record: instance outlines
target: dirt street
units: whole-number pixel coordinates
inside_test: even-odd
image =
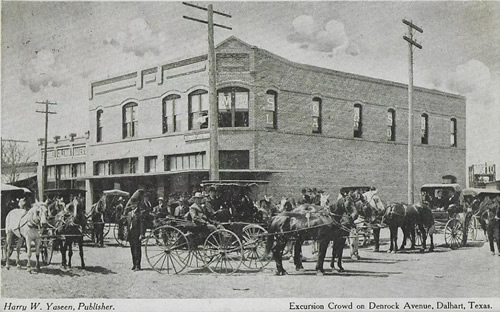
[[[160,274],[150,269],[143,253],[142,263],[144,270],[137,272],[131,271],[130,249],[117,246],[112,237],[108,238],[105,248],[85,246],[86,271],[79,268],[80,262],[77,251],[73,257],[73,264],[77,266],[66,272],[60,268],[61,255],[56,251],[51,265],[42,267],[39,274],[29,274],[26,270],[26,253],[21,254],[23,270],[19,270],[14,266],[7,270],[3,265],[1,272],[1,290],[3,298],[200,298],[251,298],[260,297],[269,298],[298,297],[370,297],[374,298],[425,297],[457,298],[462,297],[500,297],[500,290],[497,286],[500,275],[500,257],[491,255],[481,233],[476,241],[469,242],[467,247],[453,250],[444,247],[442,235],[436,235],[437,249],[432,253],[420,253],[416,251],[405,251],[395,254],[388,254],[388,229],[382,229],[382,252],[375,253],[372,246],[360,249],[361,260],[344,259],[345,273],[329,272],[324,276],[316,276],[313,262],[304,262],[305,272],[296,272],[289,260],[283,262],[290,275],[286,276],[274,276],[274,261],[261,272],[242,271],[229,276],[216,275],[203,269],[186,271],[178,275]],[[306,246],[303,251],[306,256],[310,253],[310,246]],[[345,248],[344,255],[349,255],[349,250]],[[330,264],[325,261],[325,270]],[[10,263],[15,266],[13,256]]]

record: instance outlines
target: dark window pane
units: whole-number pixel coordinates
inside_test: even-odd
[[[249,169],[249,153],[248,149],[243,151],[219,151],[219,160],[221,169]]]

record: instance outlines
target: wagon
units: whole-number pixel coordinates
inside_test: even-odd
[[[435,221],[435,227],[436,233],[443,233],[446,246],[452,249],[455,249],[466,244],[467,239],[466,230],[466,214],[463,207],[460,202],[461,187],[457,184],[426,184],[421,187],[421,197],[422,203],[426,203],[431,210]]]
[[[473,240],[477,240],[478,231],[482,228],[481,223],[484,227],[487,224],[485,219],[486,215],[480,208],[481,203],[485,200],[486,197],[495,196],[500,195],[500,191],[492,189],[470,188],[466,189],[462,190],[460,197],[460,202],[463,207],[465,212],[470,216],[470,220],[468,224],[467,233],[468,237]]]
[[[242,265],[248,269],[259,270],[263,268],[270,262],[271,258],[265,255],[266,230],[264,221],[259,215],[253,201],[249,198],[252,194],[252,189],[268,181],[246,181],[227,180],[223,181],[205,181],[200,185],[207,190],[212,187],[216,189],[221,201],[221,209],[229,210],[228,220],[217,221],[217,229],[211,231],[205,225],[199,224],[180,218],[168,217],[160,221],[158,226],[151,230],[144,244],[146,258],[153,269],[161,273],[180,273],[189,267],[194,268],[207,268],[212,272],[222,274],[230,274],[238,271]],[[251,209],[252,213],[243,209]]]

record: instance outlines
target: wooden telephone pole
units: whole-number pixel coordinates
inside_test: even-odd
[[[44,196],[45,188],[47,180],[47,153],[48,119],[48,115],[51,114],[56,114],[58,113],[49,111],[49,105],[57,105],[57,103],[46,100],[47,101],[40,102],[36,102],[37,104],[41,104],[45,105],[45,110],[36,110],[37,113],[44,113],[45,115],[45,125],[44,148],[44,162],[42,170],[42,180],[41,187],[39,195],[39,199],[40,201],[44,201]]]
[[[423,34],[423,30],[419,27],[415,25],[410,21],[403,19],[402,22],[408,26],[408,36],[403,36],[404,40],[408,42],[409,54],[409,73],[408,96],[408,204],[413,206],[414,202],[414,179],[413,156],[414,135],[413,122],[413,46],[414,46],[422,50],[422,46],[413,39],[413,35],[415,30]]]
[[[219,158],[218,135],[218,115],[217,104],[216,81],[216,60],[214,38],[214,26],[226,29],[232,30],[232,28],[224,25],[217,24],[213,22],[213,15],[216,14],[226,17],[231,18],[231,15],[213,10],[213,5],[209,4],[207,8],[184,2],[183,3],[184,5],[203,10],[208,12],[208,16],[207,21],[202,20],[186,16],[182,18],[206,24],[208,25],[208,54],[209,76],[209,112],[210,134],[210,169],[209,180],[219,180]]]

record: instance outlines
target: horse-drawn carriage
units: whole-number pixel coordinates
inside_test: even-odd
[[[467,235],[471,240],[477,240],[478,233],[481,228],[484,232],[484,237],[488,236],[486,235],[487,222],[487,212],[483,204],[488,198],[495,197],[500,195],[500,191],[492,189],[470,188],[462,190],[460,197],[460,202],[463,207],[464,211],[468,214],[470,220],[468,224]]]
[[[430,209],[434,218],[436,233],[443,233],[446,246],[452,249],[455,249],[465,245],[467,241],[467,236],[468,220],[464,208],[460,202],[461,188],[459,184],[426,184],[421,187],[421,201],[423,205],[427,205]]]
[[[161,273],[180,273],[188,267],[204,267],[215,273],[224,274],[230,274],[235,272],[243,265],[249,269],[258,270],[264,268],[271,259],[265,255],[266,230],[262,216],[258,211],[251,197],[255,188],[260,184],[267,183],[266,181],[227,181],[205,181],[201,185],[207,192],[211,190],[217,192],[218,209],[214,215],[211,227],[193,220],[168,216],[156,222],[156,227],[152,229],[145,239],[145,253],[147,260],[153,269]]]

